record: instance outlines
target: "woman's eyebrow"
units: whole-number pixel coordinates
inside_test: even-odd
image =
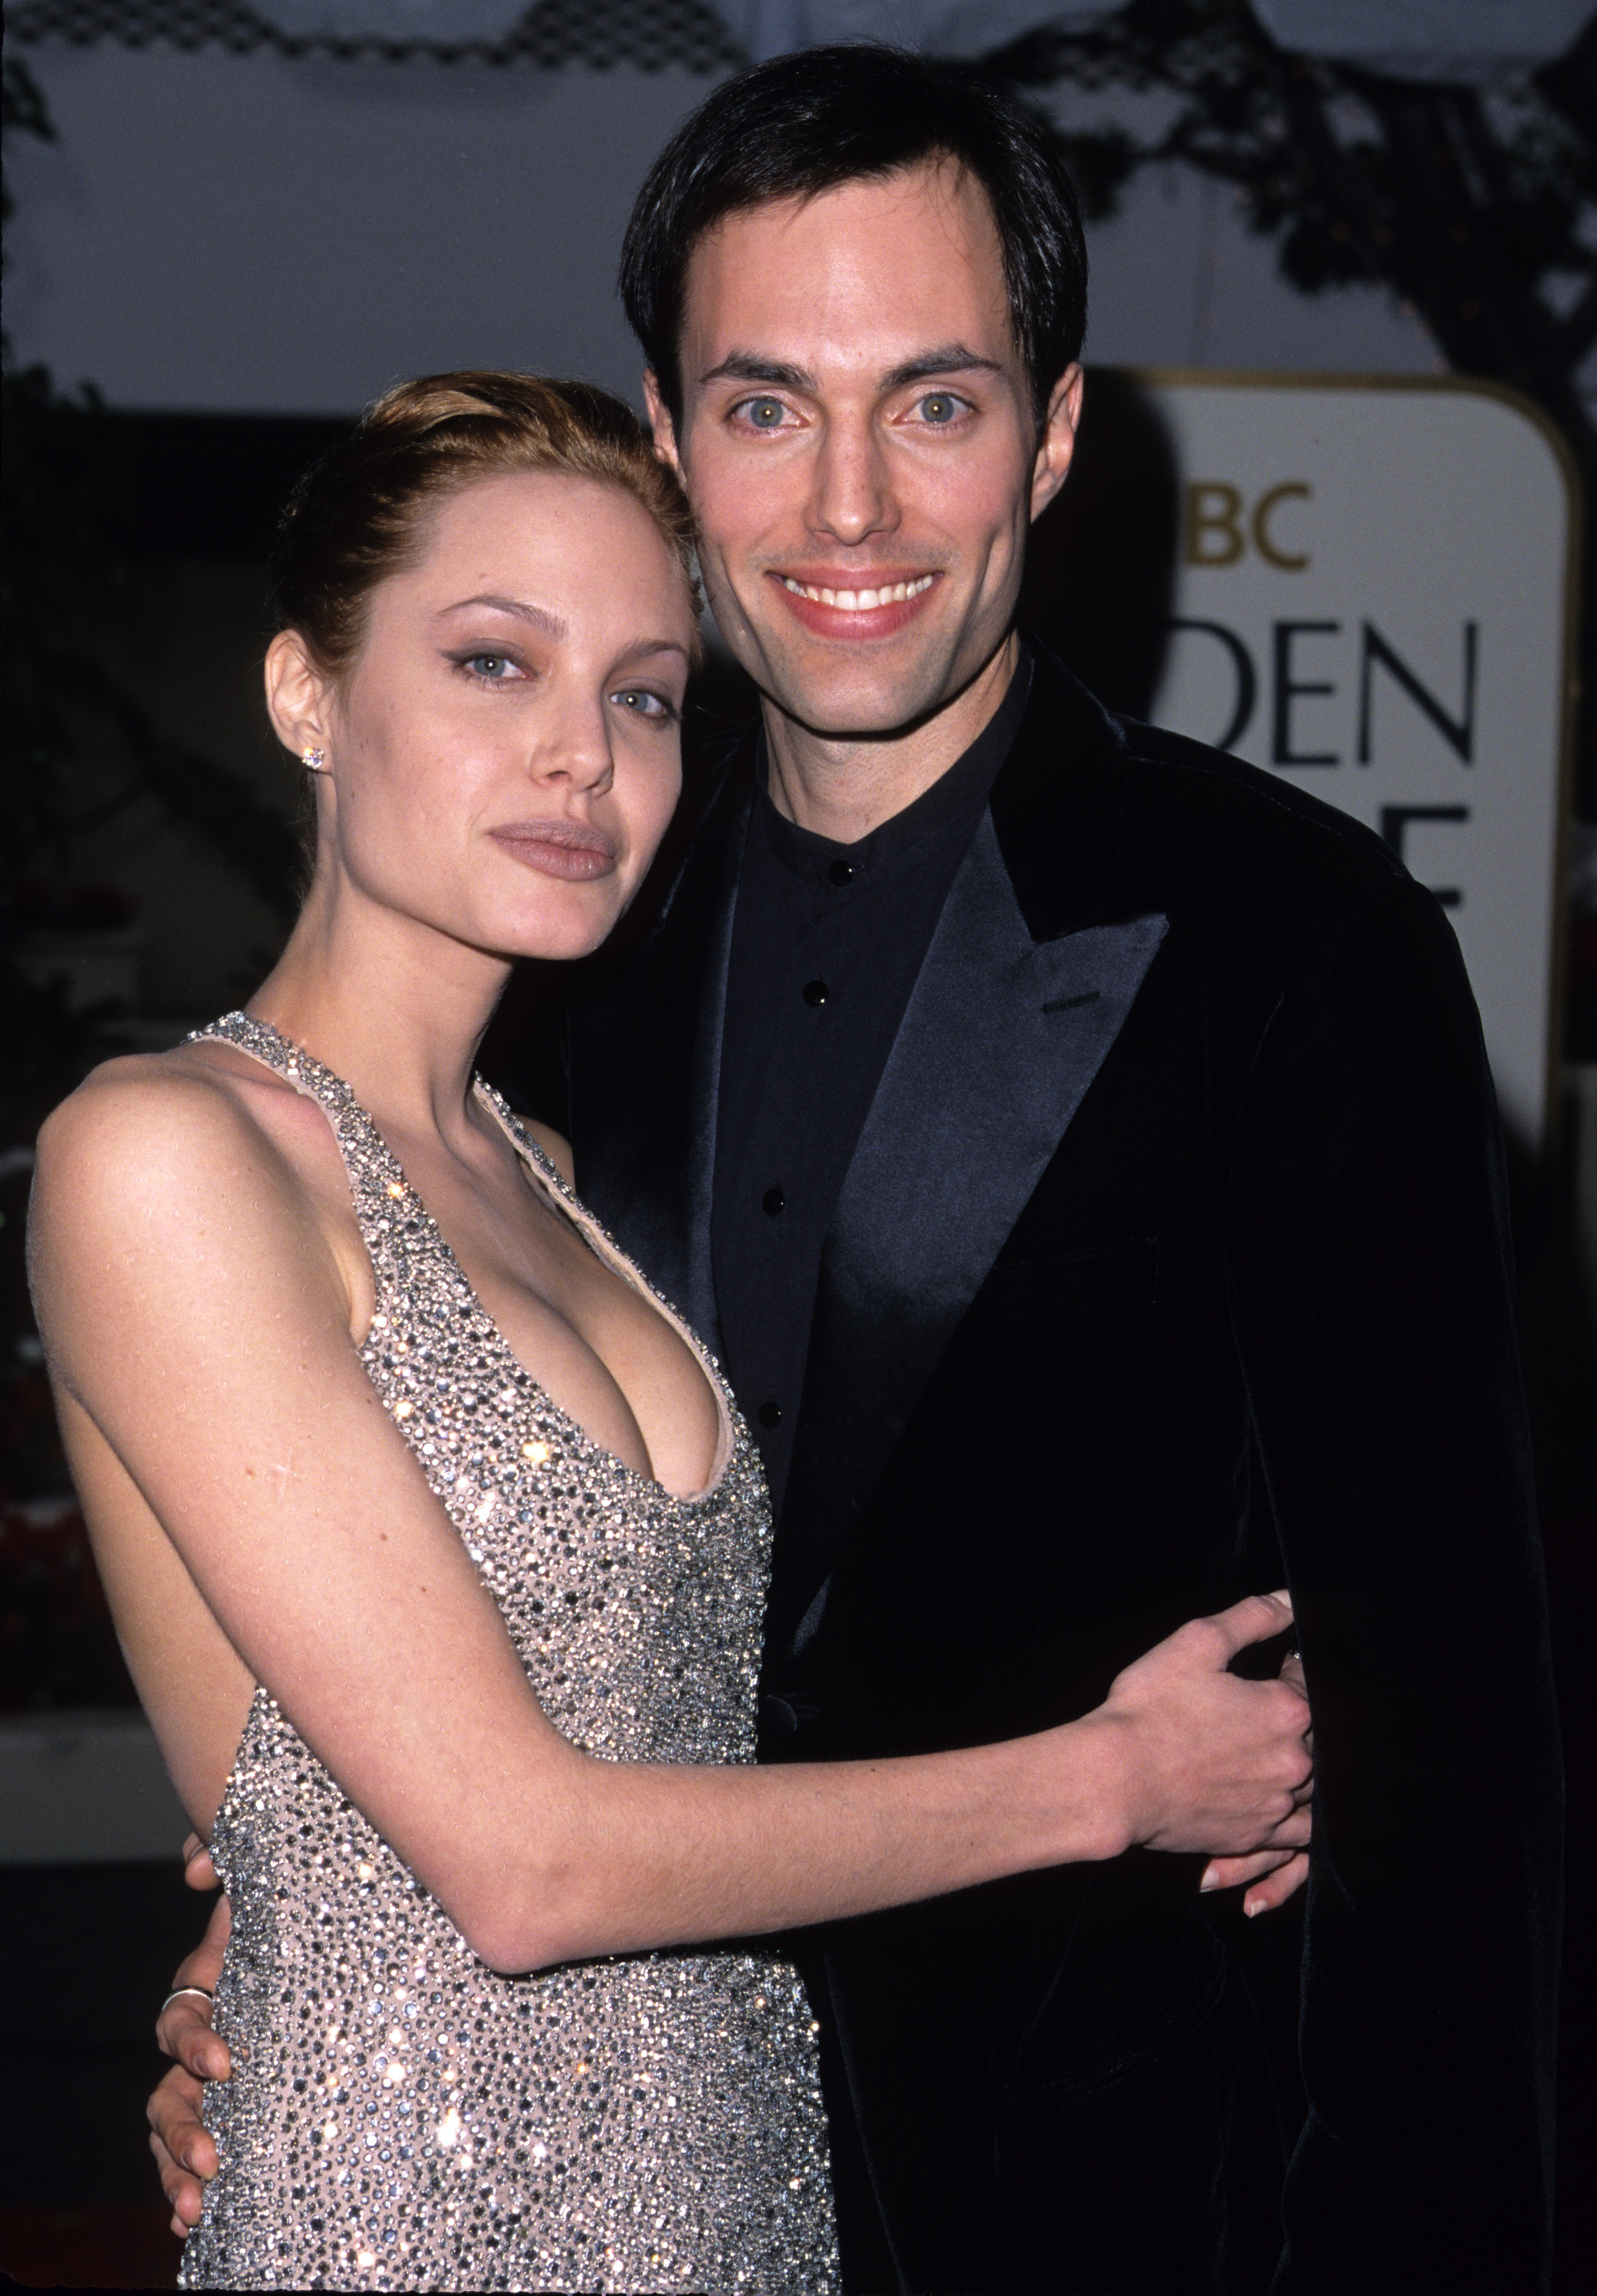
[[[479,594],[439,610],[438,618],[473,607],[485,607],[512,615],[528,623],[551,638],[562,639],[569,634],[568,625],[559,617],[531,603],[493,594]]]
[[[689,658],[689,651],[678,640],[667,638],[641,641],[635,646],[628,648],[621,659],[626,661],[633,661],[667,653],[676,653],[686,661]]]

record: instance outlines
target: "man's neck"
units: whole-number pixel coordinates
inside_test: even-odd
[[[839,843],[856,843],[913,803],[953,767],[979,736],[1002,705],[1020,660],[1020,642],[1012,631],[981,672],[946,708],[901,734],[852,740],[823,737],[793,721],[766,699],[762,708],[769,766],[769,794],[780,812],[800,827]]]

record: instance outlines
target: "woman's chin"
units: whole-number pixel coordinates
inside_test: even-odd
[[[502,922],[501,928],[486,944],[506,961],[529,961],[556,964],[576,962],[594,954],[606,940],[618,921],[620,910],[606,906],[602,914],[595,907],[586,914]]]

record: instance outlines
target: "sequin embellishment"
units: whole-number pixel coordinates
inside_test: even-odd
[[[246,2058],[205,2100],[223,2164],[184,2251],[181,2286],[245,2288],[832,2292],[839,2273],[814,2025],[798,1973],[770,1953],[708,1949],[618,1956],[510,1979],[487,1970],[260,1690],[252,1704],[212,1840],[234,1914],[215,2021]],[[570,1740],[603,1759],[727,1763],[753,1760],[757,1678],[772,1528],[755,1448],[711,1361],[732,1432],[719,1476],[700,1496],[675,1497],[592,1442],[523,1372],[350,1088],[264,1024],[235,1012],[201,1033],[251,1054],[323,1107],[341,1151],[375,1279],[376,1306],[361,1360],[494,1595],[545,1712]],[[535,1176],[606,1256],[620,1257],[495,1095],[478,1085]]]

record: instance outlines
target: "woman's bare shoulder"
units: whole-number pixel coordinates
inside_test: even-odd
[[[119,1057],[99,1066],[49,1117],[39,1134],[30,1232],[35,1279],[45,1278],[58,1252],[70,1261],[113,1249],[160,1253],[181,1230],[192,1244],[197,1230],[254,1234],[277,1250],[317,1242],[323,1227],[309,1180],[317,1156],[336,1155],[322,1113],[256,1062],[246,1075],[231,1048],[184,1046],[166,1054]]]
[[[209,1050],[184,1045],[165,1053],[116,1057],[98,1066],[47,1119],[37,1138],[38,1169],[41,1184],[69,1177],[77,1184],[107,1182],[124,1193],[147,1179],[192,1179],[208,1184],[244,1160],[275,1151],[275,1125],[263,1121],[265,1096],[291,1101],[292,1091],[254,1062],[260,1083],[208,1056]]]

